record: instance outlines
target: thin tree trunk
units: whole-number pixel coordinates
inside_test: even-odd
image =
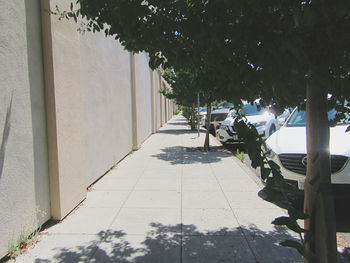
[[[207,118],[206,129],[206,135],[203,148],[203,151],[208,152],[209,150],[209,133],[210,129],[211,113],[211,103],[208,103],[207,108],[207,115],[206,120]]]
[[[305,188],[304,211],[310,216],[305,222],[305,228],[311,231],[311,240],[306,240],[306,251],[310,252],[317,257],[313,260],[304,259],[304,262],[331,263],[337,262],[336,227],[334,205],[334,201],[331,184],[330,156],[329,151],[329,133],[330,133],[327,114],[327,94],[326,89],[317,85],[311,80],[307,85],[307,103],[306,107],[307,121],[307,172],[306,179],[304,184]]]

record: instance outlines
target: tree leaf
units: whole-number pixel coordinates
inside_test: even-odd
[[[276,191],[270,187],[268,186],[267,186],[263,188],[263,194],[262,198],[266,201],[273,203],[274,203],[280,200],[281,198],[281,193]]]
[[[263,166],[261,166],[261,178],[264,180],[266,180],[270,174],[271,173],[271,169],[267,168],[266,168]]]
[[[279,225],[286,225],[291,222],[289,221],[292,220],[288,217],[283,216],[281,217],[276,218],[273,222],[272,220],[272,224]]]
[[[289,207],[288,212],[289,216],[293,219],[297,220],[300,219],[304,220],[309,218],[310,217],[306,214],[293,207]]]
[[[269,160],[268,163],[271,168],[271,169],[276,170],[278,170],[279,171],[280,169],[279,165],[275,162],[273,160]]]
[[[290,229],[291,230],[297,233],[302,233],[307,231],[305,230],[299,226],[297,222],[293,219],[289,217],[281,216],[283,217],[276,218],[273,222],[272,220],[272,224],[279,225],[284,225]]]
[[[296,241],[292,240],[286,240],[282,242],[280,242],[280,246],[281,245],[285,247],[295,248],[301,255],[305,256],[305,250],[302,244]]]

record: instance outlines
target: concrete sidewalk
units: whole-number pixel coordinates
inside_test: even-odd
[[[94,184],[88,193],[86,201],[63,221],[45,230],[38,243],[25,254],[17,258],[16,262],[128,262],[142,263],[173,262],[180,263],[217,262],[302,262],[301,257],[294,250],[281,247],[277,243],[287,238],[292,239],[297,236],[290,233],[284,228],[276,228],[270,223],[274,218],[285,215],[282,210],[258,197],[259,186],[231,154],[222,149],[212,137],[211,143],[214,150],[206,154],[196,148],[202,146],[204,139],[204,133],[198,138],[196,132],[191,132],[182,117],[175,117],[159,131],[145,142],[141,149],[128,156],[100,180]]]

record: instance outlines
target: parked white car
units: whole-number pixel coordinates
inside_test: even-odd
[[[298,109],[294,109],[284,126],[266,140],[266,145],[268,149],[270,158],[280,165],[282,174],[284,178],[297,184],[299,189],[303,189],[306,172],[306,115],[305,111],[298,111]],[[350,115],[348,118],[342,121],[336,126],[330,128],[330,145],[329,145],[331,157],[331,178],[332,184],[336,184],[341,185],[346,184],[350,184],[350,166],[349,162],[350,152],[350,132],[346,133],[345,131],[350,122]],[[334,118],[336,111],[332,110],[328,113],[329,119]]]
[[[205,107],[201,107],[199,111],[200,119],[200,125],[203,126],[205,125],[205,121],[207,113],[207,108]]]
[[[211,114],[211,118],[210,122],[209,129],[211,133],[215,134],[215,131],[218,131],[222,123],[226,118],[228,115],[230,111],[230,109],[228,108],[224,108],[222,109],[217,109],[212,111]]]
[[[283,126],[286,121],[290,115],[293,110],[292,108],[286,108],[277,118],[278,122],[280,126]]]
[[[280,126],[275,114],[267,108],[262,108],[258,109],[257,105],[245,104],[242,109],[248,121],[253,124],[256,128],[259,134],[265,139],[268,137],[281,127]],[[235,132],[233,127],[236,116],[236,110],[231,110],[226,119],[222,122],[220,127],[218,131],[219,139],[222,144],[239,144],[243,143],[239,140],[237,133]]]
[[[210,121],[209,128],[210,133],[212,133],[215,137],[215,134],[220,127],[221,123],[227,118],[228,114],[230,111],[234,106],[232,103],[225,101],[222,102],[217,105],[217,106],[212,108]],[[202,125],[206,128],[208,122],[205,115],[204,124]]]

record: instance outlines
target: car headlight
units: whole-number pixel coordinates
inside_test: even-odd
[[[266,121],[260,121],[262,122],[253,123],[254,126],[257,127],[265,126],[266,125]]]

